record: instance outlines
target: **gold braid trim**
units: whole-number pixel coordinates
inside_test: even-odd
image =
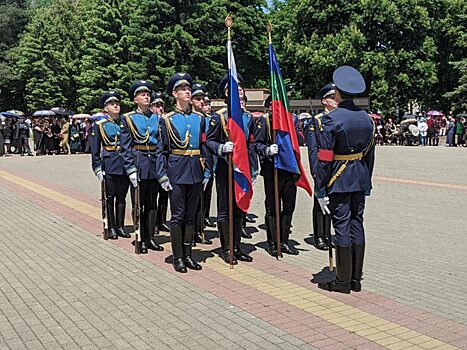
[[[146,130],[146,134],[144,137],[140,136],[130,117],[130,115],[128,115],[127,117],[126,115],[126,120],[131,133],[134,139],[139,143],[146,143],[149,139],[150,135],[148,130]]]
[[[266,114],[262,116],[266,119],[265,120],[267,127],[267,131],[269,139],[269,141],[272,140],[271,129],[270,121],[269,119],[269,115],[267,112]]]
[[[227,138],[229,138],[229,131],[227,127],[225,118],[226,114],[226,110],[221,110],[218,112],[220,119],[221,125],[225,135],[226,135]]]
[[[184,140],[182,140],[177,137],[170,121],[170,118],[171,114],[164,116],[164,119],[169,136],[170,140],[174,143],[176,147],[182,149],[186,149],[188,145],[190,140],[189,132],[187,129],[186,131]]]
[[[337,171],[332,177],[328,183],[327,186],[329,188],[343,172],[346,168],[349,161],[344,161],[346,162],[342,164]]]
[[[105,145],[108,146],[114,146],[117,144],[118,140],[118,136],[116,134],[113,141],[110,140],[103,127],[105,121],[110,122],[114,122],[107,119],[103,119],[103,120],[98,122],[99,130],[100,133]]]

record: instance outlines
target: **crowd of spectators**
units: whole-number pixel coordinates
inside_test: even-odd
[[[92,126],[89,120],[71,119],[67,117],[57,117],[46,118],[20,118],[14,117],[0,119],[0,156],[13,154],[28,155],[33,156],[65,154],[88,153],[90,152],[89,138]]]

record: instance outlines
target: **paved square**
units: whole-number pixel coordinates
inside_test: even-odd
[[[465,212],[467,154],[464,149],[440,148],[378,147],[372,197],[368,201],[366,214],[367,246],[363,292],[349,295],[337,295],[321,291],[309,280],[327,275],[327,253],[318,251],[311,246],[311,201],[303,190],[299,190],[292,237],[301,254],[277,261],[264,251],[265,232],[262,181],[257,182],[251,212],[257,216],[256,223],[249,226],[254,239],[244,241],[255,259],[253,263],[239,265],[232,270],[213,253],[220,243],[215,238],[213,246],[197,246],[196,258],[202,262],[204,270],[183,275],[176,274],[165,259],[171,255],[168,235],[159,237],[167,251],[136,257],[129,240],[103,241],[101,237],[99,186],[90,169],[89,155],[0,158],[0,265],[0,349],[313,349],[436,349],[467,349],[467,244]],[[215,213],[215,197],[210,212]]]

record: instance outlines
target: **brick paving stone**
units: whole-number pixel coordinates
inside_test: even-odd
[[[168,348],[181,348],[206,344],[207,349],[238,348],[238,343],[244,342],[244,348],[254,343],[247,340],[261,341],[265,348],[275,349],[277,343],[288,343],[280,337],[290,340],[291,349],[296,344],[301,344],[303,349],[313,348],[281,330],[237,308],[230,308],[229,304],[138,257],[105,242],[81,228],[7,190],[0,183],[0,195],[7,208],[2,214],[7,220],[0,221],[0,252],[5,268],[0,272],[1,282],[8,281],[8,287],[1,291],[11,300],[17,300],[16,304],[6,302],[1,315],[12,324],[11,328],[0,328],[0,334],[8,346],[14,348],[31,348],[35,343],[46,349],[60,348],[71,349],[75,348],[104,349],[149,348],[154,344],[164,344]],[[232,323],[234,329],[244,336],[234,342],[224,336],[230,329],[221,325],[227,320]],[[11,248],[11,244],[27,247],[31,238],[25,231],[31,232],[35,249],[16,250]],[[212,317],[200,322],[200,310],[207,310]],[[137,273],[121,273],[120,269]],[[262,330],[264,337],[258,335],[258,329]],[[21,293],[27,295],[26,300],[20,297]],[[23,225],[22,230],[14,225]],[[199,332],[203,337],[194,337]],[[248,327],[254,327],[255,333]]]

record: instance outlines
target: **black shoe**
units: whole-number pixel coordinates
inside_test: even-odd
[[[131,236],[128,232],[127,234],[122,227],[118,227],[120,228],[117,228],[117,234],[119,237],[126,238],[131,238]]]
[[[361,281],[357,280],[352,280],[351,283],[351,290],[355,292],[361,292]]]
[[[193,260],[191,256],[188,256],[183,259],[186,266],[187,267],[193,270],[202,270],[202,266],[195,261]]]
[[[160,224],[158,226],[159,231],[169,232],[170,230],[170,228],[164,223]]]
[[[245,219],[247,223],[256,223],[256,220],[255,220],[249,216],[247,215],[246,214],[246,219]]]
[[[216,227],[216,225],[211,219],[207,218],[205,220],[205,226],[210,227]]]
[[[284,254],[294,255],[298,255],[299,253],[298,251],[292,248],[287,244],[286,243],[282,243],[281,246],[281,252],[286,253]]]
[[[268,246],[267,250],[270,255],[274,257],[278,256],[277,255],[277,251],[276,246],[274,242],[268,242]]]
[[[220,253],[220,257],[224,260],[225,263],[230,264],[230,255],[228,250],[227,252]],[[237,265],[238,263],[235,254],[233,256],[232,263],[233,265]]]
[[[204,241],[200,233],[195,233],[194,236],[194,240],[195,244],[192,245],[195,246],[196,246],[196,243],[204,244],[208,244],[207,245],[213,244],[213,242],[205,237]]]
[[[351,288],[350,283],[346,283],[340,282],[336,279],[329,282],[321,283],[318,284],[318,288],[323,289],[329,291],[342,293],[346,294],[350,294],[350,292]]]
[[[147,254],[148,252],[148,248],[145,242],[143,241],[140,242],[141,246],[141,254]]]
[[[323,251],[327,251],[329,249],[328,245],[327,240],[326,240],[322,237],[317,237],[315,236],[313,240],[313,241],[315,248]]]
[[[108,238],[110,239],[114,239],[112,240],[118,239],[118,237],[117,230],[114,228],[110,228],[108,231]]]
[[[156,242],[155,242],[154,238],[153,238],[146,242],[146,244],[149,250],[150,249],[156,251],[164,251],[164,248],[161,246]]]
[[[333,239],[332,238],[331,236],[330,240],[331,244],[330,244],[333,249],[337,248],[336,247]],[[324,240],[326,241],[326,245],[329,247],[329,239],[327,238]]]
[[[251,234],[247,232],[245,228],[242,228],[241,235],[242,238],[251,239],[252,237],[252,235]]]
[[[234,256],[235,256],[237,260],[247,262],[252,262],[253,260],[253,258],[247,254],[243,253],[240,249],[234,249]]]
[[[175,270],[176,271],[180,273],[187,273],[187,268],[183,259],[182,258],[178,258],[173,260],[173,266]]]

